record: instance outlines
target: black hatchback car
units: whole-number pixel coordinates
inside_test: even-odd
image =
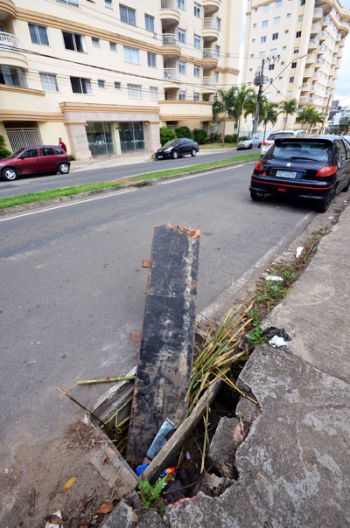
[[[175,139],[168,142],[155,152],[155,158],[159,160],[162,159],[171,158],[176,159],[185,155],[188,154],[194,157],[198,154],[199,148],[198,143],[191,139],[185,138],[178,138],[180,139]]]
[[[277,194],[292,195],[302,199],[313,200],[318,211],[325,212],[336,194],[341,191],[348,191],[350,184],[350,145],[339,136],[319,136],[284,138],[276,139],[274,145],[268,151],[256,164],[251,179],[250,190],[251,200],[260,200],[267,194]]]

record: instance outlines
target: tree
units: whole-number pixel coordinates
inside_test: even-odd
[[[175,133],[172,129],[165,127],[161,127],[160,130],[160,139],[161,145],[163,145],[169,141],[174,139],[176,138],[176,134]]]
[[[224,114],[223,128],[222,137],[222,143],[224,143],[224,139],[226,134],[226,121],[228,117],[234,118],[235,89],[233,87],[226,91],[224,90],[218,90],[212,109],[213,113],[214,121],[218,118],[219,114]]]
[[[260,118],[262,122],[264,125],[264,129],[263,142],[265,139],[267,126],[269,122],[273,125],[277,122],[278,116],[278,105],[270,102],[264,98],[263,104],[261,104],[260,109]]]
[[[293,115],[297,110],[298,103],[297,103],[296,99],[292,99],[284,101],[280,104],[280,113],[285,115],[284,125],[283,129],[285,130],[287,125],[288,117],[289,115]]]
[[[306,106],[299,111],[296,121],[305,125],[309,125],[309,132],[311,133],[314,127],[318,124],[323,123],[324,117],[315,107],[311,106]]]
[[[342,116],[339,121],[339,133],[342,134],[346,134],[349,132],[350,126],[350,115],[344,115],[346,116]]]
[[[257,97],[254,89],[248,87],[244,85],[240,87],[235,87],[235,93],[234,114],[237,124],[237,132],[238,140],[239,142],[240,133],[241,119],[244,113],[250,113],[251,109],[256,107],[256,99]]]

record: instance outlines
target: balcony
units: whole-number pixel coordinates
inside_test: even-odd
[[[0,32],[0,63],[3,65],[14,66],[26,69],[28,68],[28,62],[26,56],[20,51],[21,45],[20,40],[16,37],[10,33]]]
[[[212,15],[218,11],[221,5],[221,0],[202,0],[202,4],[204,9],[205,18]]]
[[[203,84],[202,93],[205,94],[215,94],[217,91],[217,82],[214,77],[210,76],[207,76],[203,77]]]
[[[15,18],[16,18],[17,13],[16,11],[16,7],[13,1],[11,0],[1,0],[0,3],[0,20],[1,22],[5,21],[8,17]]]
[[[217,18],[214,18],[210,17],[208,18],[204,18],[203,28],[202,33],[203,38],[208,42],[212,42],[217,40],[219,36],[220,26],[220,24]]]
[[[174,0],[161,0],[160,18],[163,24],[167,26],[176,24],[175,25],[179,24],[180,20],[180,12],[177,7],[177,2]]]
[[[318,7],[314,9],[313,18],[314,20],[318,20],[323,18],[324,12],[322,7]]]
[[[203,51],[203,60],[202,64],[204,69],[216,68],[218,63],[219,55],[219,51],[214,48],[205,48]]]
[[[164,79],[166,82],[164,85],[164,89],[176,88],[180,88],[178,83],[180,82],[177,68],[164,68],[163,73]]]
[[[314,76],[314,68],[305,68],[304,73],[304,78],[313,78]]]
[[[175,34],[171,33],[164,33],[162,36],[162,54],[170,58],[171,57],[178,57],[181,55],[181,51],[180,46]]]
[[[313,88],[311,83],[303,83],[301,87],[301,91],[311,91],[312,89]]]
[[[212,113],[212,104],[207,102],[188,100],[183,101],[181,100],[173,101],[175,100],[159,101],[160,111],[160,117],[161,121],[189,121],[193,120],[208,121],[212,121],[213,118]]]
[[[309,44],[309,49],[316,49],[318,46],[318,41],[315,39],[310,39]]]
[[[321,23],[313,23],[311,27],[311,33],[312,35],[316,35],[320,33],[322,31],[322,27]]]

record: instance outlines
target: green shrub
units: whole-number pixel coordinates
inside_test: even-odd
[[[199,144],[203,144],[207,142],[208,138],[207,132],[203,129],[194,129],[193,132],[193,139]]]
[[[176,134],[172,129],[165,127],[161,127],[160,130],[160,139],[161,145],[163,145],[169,141],[170,141],[176,138]]]
[[[4,137],[1,134],[0,136],[0,159],[3,159],[9,157],[11,154],[11,152],[6,148],[5,143]]]
[[[209,143],[218,143],[216,142],[220,141],[220,134],[218,133],[210,133],[209,138]]]
[[[75,157],[73,154],[69,154],[68,156],[68,160],[71,161],[75,161],[76,158]]]
[[[192,139],[192,133],[190,129],[186,126],[181,126],[183,127],[176,128],[175,131],[177,137],[180,138],[188,138]]]
[[[239,141],[243,141],[249,139],[249,137],[247,136],[241,136],[239,139]]]
[[[228,135],[225,135],[224,140],[225,143],[237,143],[237,134],[232,134]]]

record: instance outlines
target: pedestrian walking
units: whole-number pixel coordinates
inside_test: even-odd
[[[67,152],[67,147],[65,143],[63,141],[61,137],[59,137],[58,140],[59,140],[59,144],[60,148],[62,148],[66,154]]]

